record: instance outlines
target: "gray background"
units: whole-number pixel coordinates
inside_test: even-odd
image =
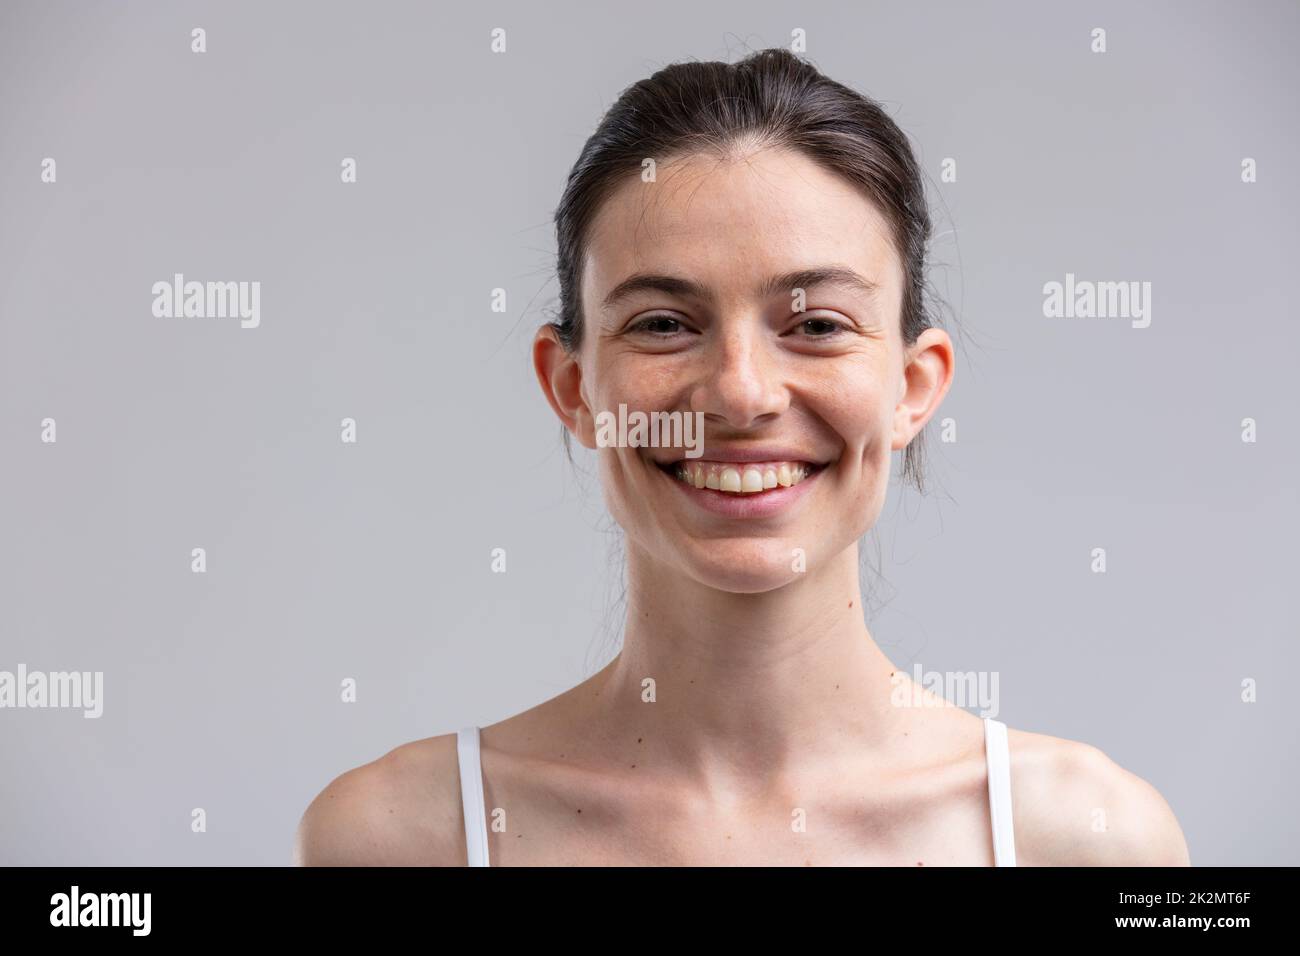
[[[554,304],[552,214],[569,167],[603,111],[625,86],[676,59],[733,59],[807,30],[809,59],[832,77],[880,99],[912,139],[930,178],[937,233],[933,277],[963,329],[956,382],[940,415],[957,418],[958,443],[930,442],[936,490],[924,498],[896,487],[868,544],[872,632],[901,667],[998,671],[1006,724],[1092,743],[1163,791],[1185,828],[1194,864],[1297,864],[1297,720],[1287,683],[1296,673],[1297,408],[1291,366],[1300,344],[1293,281],[1297,248],[1296,3],[698,4],[4,3],[0,32],[0,669],[104,671],[105,713],[0,709],[0,862],[15,864],[286,864],[300,812],[331,777],[408,740],[502,719],[578,683],[611,656],[619,625],[617,544],[587,457],[570,468],[528,362],[530,335]],[[262,282],[261,328],[241,330],[236,319],[155,319],[150,285],[179,271],[194,279]],[[1082,279],[1153,282],[1153,321],[1044,319],[1042,285],[1069,272]],[[359,183],[339,183],[342,157],[358,159]],[[508,574],[489,573],[491,548],[507,548]],[[358,444],[340,443],[341,418],[358,420]],[[489,53],[491,28],[507,29],[508,53]],[[1106,547],[1109,573],[1091,574],[1089,552]],[[1094,26],[1107,28],[1109,53],[1089,52]],[[58,419],[58,444],[39,441],[43,417]],[[945,156],[958,159],[958,183],[938,182]],[[208,53],[189,52],[193,26],[207,29]],[[343,678],[359,681],[358,703],[338,701]],[[208,549],[208,573],[190,573],[194,546]],[[1259,681],[1258,703],[1239,702],[1242,679]],[[1244,156],[1258,160],[1259,182],[1239,181]],[[505,315],[488,308],[494,287],[509,290]],[[191,808],[207,810],[208,832],[190,832]],[[1239,440],[1246,416],[1260,423],[1256,445]],[[45,156],[57,159],[58,183],[40,183]]]

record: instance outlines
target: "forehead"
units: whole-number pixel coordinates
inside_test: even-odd
[[[748,297],[767,277],[798,269],[833,265],[849,267],[879,285],[886,301],[896,302],[901,292],[902,266],[884,216],[865,193],[800,153],[783,149],[765,149],[726,159],[696,154],[658,164],[655,182],[643,182],[639,171],[631,172],[603,203],[591,224],[583,266],[583,302],[595,309],[606,292],[632,273],[649,271],[683,275],[711,287],[720,298]]]

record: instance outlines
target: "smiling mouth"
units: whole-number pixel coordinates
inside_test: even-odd
[[[659,468],[679,481],[698,489],[710,489],[726,494],[741,496],[761,494],[772,489],[796,485],[822,469],[825,465],[802,461],[736,462],[714,462],[702,460],[683,460],[678,462],[656,463]]]

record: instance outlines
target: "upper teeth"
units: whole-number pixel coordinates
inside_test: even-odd
[[[810,467],[802,462],[756,462],[735,464],[703,461],[689,462],[684,461],[676,463],[675,472],[677,478],[698,488],[707,488],[730,493],[744,494],[759,492],[779,486],[790,486],[804,479],[809,473]]]

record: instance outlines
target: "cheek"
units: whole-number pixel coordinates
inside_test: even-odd
[[[816,412],[843,443],[839,464],[832,484],[828,486],[837,516],[834,526],[826,528],[828,545],[834,549],[842,546],[846,540],[859,537],[872,527],[879,516],[888,487],[891,465],[891,450],[898,381],[890,376],[888,357],[872,355],[853,362],[827,363],[827,374],[816,390]]]
[[[833,515],[824,526],[824,546],[833,553],[870,530],[880,516],[889,484],[896,382],[889,378],[884,362],[864,361],[840,368],[832,379],[821,384],[816,412],[843,443],[839,460],[833,479],[827,486],[829,508]]]
[[[846,444],[846,453],[863,452],[883,444],[887,455],[896,403],[894,392],[895,384],[889,376],[883,362],[864,361],[828,363],[811,392],[816,396],[814,409]]]
[[[607,410],[616,413],[619,403],[625,404],[630,410],[657,411],[670,410],[675,407],[684,375],[677,362],[668,357],[655,357],[635,354],[619,355],[602,356],[599,374],[591,397],[597,402],[593,411]]]
[[[621,404],[628,414],[670,411],[679,406],[682,372],[669,357],[651,356],[609,349],[598,351],[588,369],[596,369],[599,374],[585,378],[592,416],[607,415],[607,421],[618,421]],[[646,483],[656,479],[637,448],[607,447],[597,449],[597,469],[606,506],[612,517],[626,530],[642,522],[650,489]]]
[[[639,539],[638,529],[644,525],[647,518],[645,489],[639,485],[636,477],[628,470],[636,464],[623,456],[635,455],[634,450],[617,448],[602,448],[597,451],[598,485],[605,508],[611,518],[626,534]]]

